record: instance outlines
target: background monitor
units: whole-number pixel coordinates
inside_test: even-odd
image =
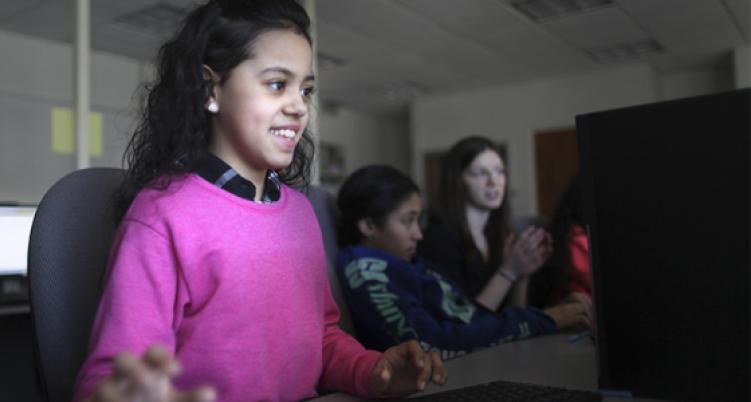
[[[595,305],[599,384],[604,389],[630,391],[634,396],[676,400],[725,401],[747,401],[751,399],[750,343],[751,225],[749,189],[751,185],[750,140],[751,90],[739,91],[677,100],[577,116],[577,132],[585,211],[589,234]]]
[[[36,210],[36,206],[21,205],[0,205],[0,276],[15,275],[27,275],[27,264],[28,244],[32,223]]]

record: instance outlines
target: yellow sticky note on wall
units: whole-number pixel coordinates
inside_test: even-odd
[[[97,113],[91,112],[89,116],[89,154],[92,156],[101,156],[103,151],[102,138],[102,113]]]
[[[75,148],[74,144],[75,140],[73,130],[74,124],[72,111],[70,108],[58,107],[53,107],[52,110],[51,124],[52,136],[52,152],[59,154],[72,154]]]
[[[72,109],[64,107],[53,107],[51,119],[51,133],[52,153],[71,155],[75,149],[74,117]],[[92,156],[101,156],[103,152],[103,117],[101,113],[97,113],[91,112],[89,116],[89,154]]]

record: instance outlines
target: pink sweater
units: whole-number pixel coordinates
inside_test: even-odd
[[[280,200],[272,204],[258,204],[239,198],[193,175],[187,175],[174,181],[167,190],[145,189],[138,195],[119,228],[112,249],[104,292],[92,331],[89,355],[78,376],[74,401],[85,398],[110,371],[112,358],[119,352],[127,350],[140,355],[152,343],[165,344],[182,363],[183,372],[174,382],[179,389],[187,389],[202,385],[211,385],[218,391],[219,401],[291,401],[315,396],[317,387],[368,396],[367,375],[381,354],[367,350],[338,327],[339,312],[332,298],[326,274],[326,260],[319,226],[310,204],[302,194],[283,186]]]

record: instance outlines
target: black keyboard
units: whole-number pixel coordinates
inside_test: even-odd
[[[420,401],[455,402],[488,402],[493,401],[516,402],[602,402],[602,395],[591,391],[575,390],[551,386],[503,381],[496,381],[491,383],[480,384],[463,388],[425,395],[409,399]]]

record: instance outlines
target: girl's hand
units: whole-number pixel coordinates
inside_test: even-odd
[[[424,389],[428,381],[441,385],[445,383],[447,372],[437,352],[425,353],[416,341],[410,340],[388,349],[383,354],[370,373],[369,378],[369,387],[380,397],[402,397]]]
[[[543,311],[555,321],[558,330],[575,329],[591,329],[593,321],[593,313],[591,300],[587,295],[577,292],[569,295],[561,304],[546,309]]]
[[[186,392],[177,391],[172,387],[171,380],[180,370],[178,363],[169,354],[165,349],[159,346],[151,346],[140,360],[128,352],[120,353],[115,359],[112,374],[101,382],[92,395],[86,402],[134,401],[145,402],[212,402],[217,398],[213,389],[205,387]]]
[[[551,235],[544,229],[530,226],[519,235],[512,233],[506,238],[504,248],[504,253],[509,262],[508,267],[516,277],[527,276],[537,271],[551,255],[553,250]]]
[[[592,306],[592,301],[590,297],[586,294],[581,292],[571,292],[562,300],[562,304],[573,303],[581,303],[587,305],[591,310]]]

